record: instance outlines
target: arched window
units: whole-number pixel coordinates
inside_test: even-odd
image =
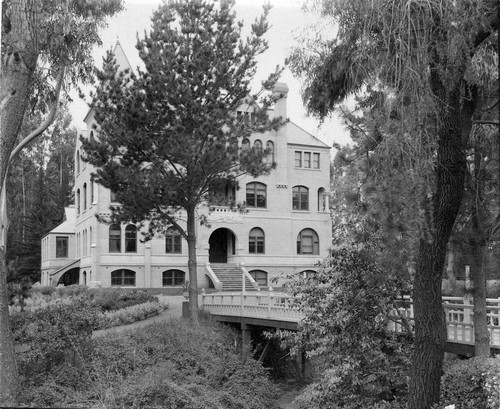
[[[90,227],[89,230],[89,249],[91,249],[92,245],[92,227]]]
[[[121,252],[121,229],[119,225],[117,224],[112,224],[109,229],[109,252],[112,253],[117,253]]]
[[[308,188],[303,186],[295,186],[292,190],[292,210],[309,210],[309,197]]]
[[[95,200],[95,183],[92,179],[90,186],[90,204],[94,204]]]
[[[317,201],[318,199],[318,206],[317,210],[320,211],[326,211],[326,201],[325,190],[324,188],[320,188],[319,190],[318,188],[318,196]]]
[[[298,235],[297,238],[297,254],[306,254],[319,255],[319,239],[317,233],[312,229],[303,229]]]
[[[246,151],[250,149],[250,142],[248,138],[244,138],[242,141],[242,150]]]
[[[111,272],[111,286],[135,286],[136,278],[136,274],[134,271],[126,269],[121,269]]]
[[[94,133],[92,130],[90,133],[90,141],[93,141],[91,142],[95,141],[95,138]]]
[[[82,250],[82,255],[85,256],[87,255],[87,232],[86,228],[83,232],[83,236],[82,245],[83,249]]]
[[[178,230],[173,227],[169,227],[166,232],[165,237],[165,252],[171,254],[182,254],[182,237]]]
[[[77,214],[80,214],[80,189],[77,189],[76,198],[76,202]]]
[[[274,143],[271,141],[267,141],[266,145],[267,155],[267,159],[268,163],[272,163],[275,161],[274,152]]]
[[[185,281],[185,273],[180,270],[173,269],[165,271],[162,274],[162,285],[165,286],[180,286],[184,285]]]
[[[313,270],[305,270],[300,273],[304,278],[312,278],[316,276],[317,272]]]
[[[261,140],[257,139],[256,141],[255,139],[254,145],[254,149],[260,152],[262,152],[263,148],[263,146]]]
[[[265,238],[263,230],[259,228],[254,228],[250,231],[249,236],[249,253],[258,254],[263,254],[265,251]]]
[[[267,197],[266,189],[266,185],[262,183],[256,182],[251,182],[246,185],[246,203],[248,207],[253,207],[266,208],[266,195]]]
[[[84,183],[83,188],[83,210],[84,212],[87,208],[87,185],[88,184]]]
[[[80,172],[80,153],[78,149],[76,152],[76,173],[79,174]]]
[[[249,273],[254,279],[260,287],[262,287],[267,288],[268,284],[268,273],[264,271],[260,270],[254,270],[249,272]]]
[[[125,234],[125,252],[137,252],[137,229],[135,225],[126,225]]]

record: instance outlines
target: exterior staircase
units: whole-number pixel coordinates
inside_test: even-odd
[[[243,273],[241,269],[235,264],[210,263],[210,267],[222,284],[222,291],[241,292],[242,290],[242,277]],[[245,291],[255,291],[255,289],[249,280],[245,277]]]

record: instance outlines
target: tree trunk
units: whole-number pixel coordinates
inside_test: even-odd
[[[0,406],[14,406],[17,398],[19,378],[14,351],[13,338],[9,320],[8,305],[6,253],[8,221],[5,179],[8,171],[9,158],[17,143],[17,139],[28,103],[28,96],[33,80],[38,54],[33,45],[31,28],[27,19],[29,7],[24,0],[11,1],[11,29],[12,37],[16,39],[10,50],[2,50],[2,56],[0,76],[0,180],[2,184],[0,195]]]
[[[409,409],[429,409],[440,399],[440,380],[444,355],[444,346],[447,339],[445,318],[442,306],[441,284],[445,263],[447,246],[456,217],[462,200],[466,168],[466,159],[463,138],[464,124],[461,117],[460,102],[460,89],[458,85],[452,92],[446,92],[436,70],[432,74],[433,91],[442,103],[439,115],[438,141],[436,167],[435,190],[432,206],[431,237],[428,241],[421,239],[413,292],[415,327],[415,342],[409,389]]]
[[[471,275],[473,286],[473,316],[475,343],[475,356],[482,356],[489,357],[490,353],[490,343],[486,312],[486,279],[483,265],[485,246],[487,241],[486,230],[483,224],[484,218],[483,205],[484,207],[484,193],[483,184],[484,182],[482,152],[480,141],[476,141],[474,149],[474,175],[476,196],[472,199],[472,212],[471,223],[472,229],[470,242],[471,260],[470,264],[471,268]]]
[[[6,277],[7,273],[5,251],[0,248],[0,407],[10,407],[16,405],[19,388],[18,371],[15,357],[13,337],[10,324],[8,305],[8,301],[7,282]]]
[[[455,254],[453,250],[450,245],[448,250],[447,265],[446,269],[448,281],[449,281],[452,291],[452,292],[455,296],[457,293],[457,289],[456,278],[454,274],[455,258]]]
[[[191,323],[197,325],[198,323],[198,293],[197,272],[196,235],[196,223],[195,206],[187,207],[187,228],[188,256],[189,278],[189,296],[190,318]]]

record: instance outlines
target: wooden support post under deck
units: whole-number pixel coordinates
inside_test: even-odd
[[[246,361],[250,355],[251,349],[251,330],[249,325],[242,322],[241,326],[242,336],[242,353],[243,361]]]

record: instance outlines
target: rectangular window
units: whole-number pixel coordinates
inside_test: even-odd
[[[68,237],[58,237],[60,236],[56,237],[56,258],[68,258]]]
[[[295,167],[302,167],[302,152],[298,151],[295,151]]]
[[[310,169],[320,169],[320,154],[318,153],[306,151],[302,152],[303,151],[295,151],[295,167],[305,168]]]
[[[303,162],[304,168],[311,168],[311,152],[304,152],[304,164]]]
[[[320,154],[318,153],[313,153],[313,168],[315,169],[319,169],[320,167]]]

